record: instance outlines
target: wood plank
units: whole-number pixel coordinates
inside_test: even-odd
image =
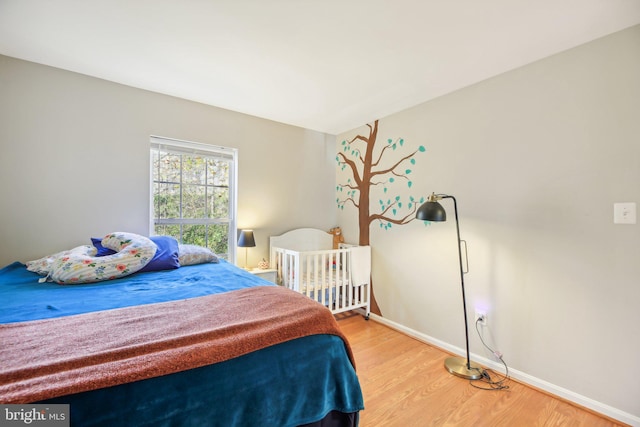
[[[444,361],[450,354],[372,320],[367,321],[359,314],[351,312],[336,315],[340,326],[352,346],[365,401],[365,410],[361,412],[360,426],[364,427],[459,426],[578,426],[610,427],[625,426],[608,418],[512,380],[508,382],[509,389],[488,391],[476,388],[468,381],[449,374],[443,367]]]

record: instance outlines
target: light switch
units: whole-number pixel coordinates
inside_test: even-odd
[[[636,224],[636,202],[630,202],[628,203],[614,203],[614,224]]]

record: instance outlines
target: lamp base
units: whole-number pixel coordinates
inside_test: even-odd
[[[444,364],[449,373],[467,379],[472,380],[476,380],[482,378],[483,367],[473,362],[470,362],[471,369],[467,369],[467,359],[460,357],[451,357],[446,359]]]

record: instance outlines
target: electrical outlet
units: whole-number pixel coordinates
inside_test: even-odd
[[[636,202],[630,202],[628,203],[614,203],[614,224],[636,224]]]
[[[487,326],[487,315],[484,311],[476,309],[475,314],[475,318],[476,322],[483,326]]]

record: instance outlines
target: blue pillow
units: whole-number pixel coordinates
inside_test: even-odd
[[[93,245],[97,250],[96,257],[99,257],[111,255],[116,253],[116,251],[103,247],[101,241],[102,243],[102,238],[91,238],[91,241]]]
[[[148,238],[153,241],[157,246],[158,248],[152,260],[143,268],[139,272],[159,271],[162,270],[175,269],[180,267],[179,258],[179,248],[177,240],[175,238],[168,236],[152,236]],[[102,239],[96,238],[90,238],[97,251],[96,257],[110,255],[116,253],[113,250],[103,247],[101,243]]]
[[[157,251],[153,258],[145,267],[140,270],[140,272],[157,271],[163,270],[176,269],[180,267],[179,258],[179,248],[177,240],[175,238],[168,236],[151,236],[150,238],[158,247]]]

